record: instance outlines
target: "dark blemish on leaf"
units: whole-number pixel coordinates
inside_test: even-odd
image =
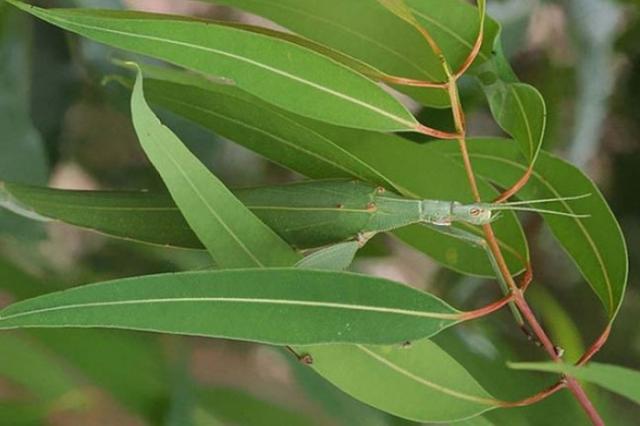
[[[410,341],[406,341],[402,343],[401,347],[404,349],[408,349],[412,347],[412,342]]]
[[[376,192],[379,194],[384,194],[386,190],[385,189],[384,187],[379,186],[376,188]]]
[[[366,207],[367,210],[370,211],[375,211],[377,208],[377,206],[375,202],[369,202]]]
[[[339,209],[343,209],[345,206],[346,205],[339,203],[341,204],[337,204],[336,207]]]

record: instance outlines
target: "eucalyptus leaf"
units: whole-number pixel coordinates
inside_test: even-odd
[[[293,347],[297,353],[312,360],[311,367],[323,377],[353,397],[382,410],[404,418],[423,422],[452,421],[474,416],[498,406],[499,402],[491,397],[458,362],[431,341],[423,340],[394,346],[332,345]],[[315,268],[320,266],[337,270],[343,267],[342,259],[334,257],[329,259],[319,256],[305,258],[306,264],[298,264],[298,268]]]
[[[498,125],[514,139],[529,164],[534,164],[542,147],[546,127],[547,115],[547,109],[544,99],[538,90],[530,85],[519,82],[518,79],[504,55],[499,37],[495,42],[492,59],[484,63],[474,71],[488,101],[491,112]],[[514,184],[516,180],[510,183]]]
[[[439,59],[433,54],[420,34],[384,9],[376,0],[354,0],[350,1],[336,0],[311,1],[285,0],[204,0],[211,3],[233,6],[269,19],[303,36],[362,61],[390,75],[428,81],[444,81],[445,77]],[[479,15],[477,10],[464,0],[411,0],[407,2],[419,23],[427,28],[441,47],[448,61],[455,70],[462,65],[475,43],[479,26]],[[393,86],[426,105],[437,107],[449,107],[449,100],[446,90]],[[493,41],[498,31],[498,25],[493,21],[488,19],[484,43],[478,58],[479,63],[489,59]]]
[[[172,132],[159,121],[144,99],[142,76],[139,72],[132,98],[132,109],[133,123],[143,149],[160,174],[173,198],[191,227],[211,254],[217,264],[223,267],[245,266],[249,260],[255,266],[287,266],[298,258],[294,251],[269,228],[251,213],[182,143]]]
[[[52,24],[108,45],[155,57],[200,72],[231,79],[239,87],[265,100],[295,113],[340,125],[383,131],[413,131],[420,125],[405,107],[372,81],[348,67],[305,47],[263,34],[219,22],[183,19],[174,16],[148,14],[136,12],[104,11],[89,9],[42,9],[14,0],[9,0],[10,3]]]
[[[474,416],[498,407],[501,403],[490,396],[464,368],[434,343],[428,340],[420,340],[403,347],[403,345],[389,346],[335,345],[312,346],[305,351],[313,358],[312,368],[335,385],[354,397],[398,416],[420,422],[449,422]]]
[[[459,312],[435,297],[388,280],[355,274],[291,269],[246,269],[168,274],[130,278],[79,287],[15,303],[0,311],[0,329],[35,327],[91,327],[128,329],[246,340],[275,344],[313,344],[335,342],[352,342],[382,344],[430,336],[459,322]]]
[[[529,183],[517,195],[523,201],[590,194],[590,196],[579,200],[547,203],[544,208],[591,216],[587,218],[573,218],[544,214],[543,218],[558,241],[573,261],[601,301],[610,321],[614,319],[620,307],[626,287],[628,272],[628,256],[625,242],[616,219],[599,189],[584,173],[574,166],[542,150]],[[522,175],[529,165],[523,161],[518,149],[507,140],[478,139],[469,141],[469,148],[474,166],[479,175],[501,186],[507,186]],[[442,153],[447,153],[453,158],[459,158],[459,153],[451,146],[437,142],[429,145],[429,149]]]

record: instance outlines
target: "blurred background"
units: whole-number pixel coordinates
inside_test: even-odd
[[[0,334],[0,425],[35,424],[62,425],[190,425],[411,425],[351,400],[276,348],[227,341],[99,330],[40,330]],[[575,163],[598,183],[623,227],[630,251],[631,271],[626,299],[609,341],[596,360],[640,369],[640,295],[638,291],[640,248],[640,3],[634,0],[489,0],[489,13],[503,25],[505,49],[520,79],[537,87],[545,97],[549,112],[545,148]],[[72,189],[162,189],[162,184],[141,151],[129,118],[127,91],[114,85],[102,85],[103,76],[119,72],[109,62],[113,50],[66,33],[0,4],[0,179]],[[114,278],[210,267],[206,254],[153,247],[112,239],[59,224],[38,224],[0,210],[0,305],[65,287]],[[530,240],[537,282],[531,291],[531,302],[556,341],[562,342],[568,360],[575,360],[606,324],[597,300],[536,217],[526,217],[524,224]],[[437,338],[494,396],[512,400],[527,396],[552,382],[552,378],[507,370],[505,361],[543,359],[543,354],[515,327],[506,313],[443,333]],[[359,256],[353,269],[385,276],[437,293],[456,306],[480,305],[495,298],[494,284],[441,269],[432,261],[389,238],[376,238]],[[229,187],[291,181],[299,177],[181,118],[160,110],[161,117]],[[229,9],[190,1],[162,0],[39,1],[42,5],[126,8],[236,20],[269,25],[264,20]],[[551,417],[559,424],[581,424],[585,419],[565,392],[535,407],[487,415],[496,424],[546,425]],[[474,82],[462,81],[463,99],[475,134],[499,134]],[[597,404],[614,425],[636,424],[640,408],[629,402],[590,388]],[[433,120],[442,112],[415,110]]]

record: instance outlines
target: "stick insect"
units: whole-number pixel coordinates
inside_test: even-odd
[[[335,180],[305,181],[291,184],[234,190],[234,194],[263,221],[295,248],[303,250],[351,240],[360,240],[364,242],[377,233],[389,231],[413,224],[423,224],[444,229],[457,222],[479,225],[487,224],[499,218],[499,212],[504,210],[531,211],[570,217],[587,217],[582,215],[527,206],[532,204],[576,200],[589,195],[500,204],[484,203],[463,204],[455,201],[425,200],[408,199],[382,188],[358,181],[341,179]],[[168,195],[145,192],[81,191],[49,189],[8,183],[0,184],[0,206],[32,219],[55,220],[90,229],[109,235],[144,242],[186,248],[203,248]],[[468,240],[465,235],[456,231],[453,236]]]

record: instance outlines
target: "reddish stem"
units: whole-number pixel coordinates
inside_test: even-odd
[[[502,193],[499,197],[494,200],[494,203],[501,203],[507,200],[521,190],[528,182],[533,172],[533,164],[531,164],[521,178],[511,187]]]
[[[460,317],[462,321],[466,321],[480,318],[491,314],[502,308],[514,300],[513,294],[511,294],[499,300],[476,310],[464,312]]]
[[[393,76],[385,76],[381,79],[386,83],[389,83],[399,85],[407,86],[424,88],[428,88],[447,89],[449,83],[437,83],[418,80],[408,78]]]
[[[515,402],[507,402],[500,406],[506,408],[511,408],[528,406],[541,401],[554,394],[558,391],[566,387],[566,380],[562,380],[550,387],[534,395]]]
[[[533,312],[524,298],[523,291],[517,287],[507,265],[491,225],[486,223],[483,228],[486,240],[499,268],[500,272],[512,293],[513,300],[536,336],[553,361],[561,362],[554,345],[549,338],[537,320]],[[456,138],[451,138],[458,140],[463,161],[472,194],[477,202],[481,201],[475,174],[471,163],[465,139],[466,131],[464,111],[461,104],[456,82],[456,76],[452,74],[449,66],[440,48],[425,28],[421,31],[433,51],[441,60],[443,68],[449,80],[448,91],[458,134]],[[566,384],[591,420],[595,426],[605,425],[586,394],[577,381],[569,376],[565,376]],[[513,187],[524,186],[531,172],[527,172]],[[421,131],[427,130],[419,126],[416,130]],[[432,136],[433,129],[427,129],[431,132],[425,134]]]
[[[562,362],[556,351],[555,347],[540,325],[531,309],[521,293],[515,293],[515,302],[528,323],[548,354],[554,362]],[[582,407],[594,425],[599,426],[604,426],[604,422],[580,385],[576,380],[568,376],[564,376],[568,387]]]
[[[585,353],[581,357],[576,364],[578,366],[583,366],[587,364],[593,357],[604,345],[608,339],[611,331],[611,324],[609,324],[604,331],[599,337]]]
[[[470,53],[463,63],[461,67],[454,75],[454,79],[457,80],[463,75],[464,75],[473,63],[477,57],[481,49],[484,38],[484,31],[482,27],[479,32],[473,47]]]
[[[415,130],[420,133],[440,139],[445,139],[450,140],[457,139],[461,136],[456,133],[452,133],[439,130],[428,127],[418,123]]]

